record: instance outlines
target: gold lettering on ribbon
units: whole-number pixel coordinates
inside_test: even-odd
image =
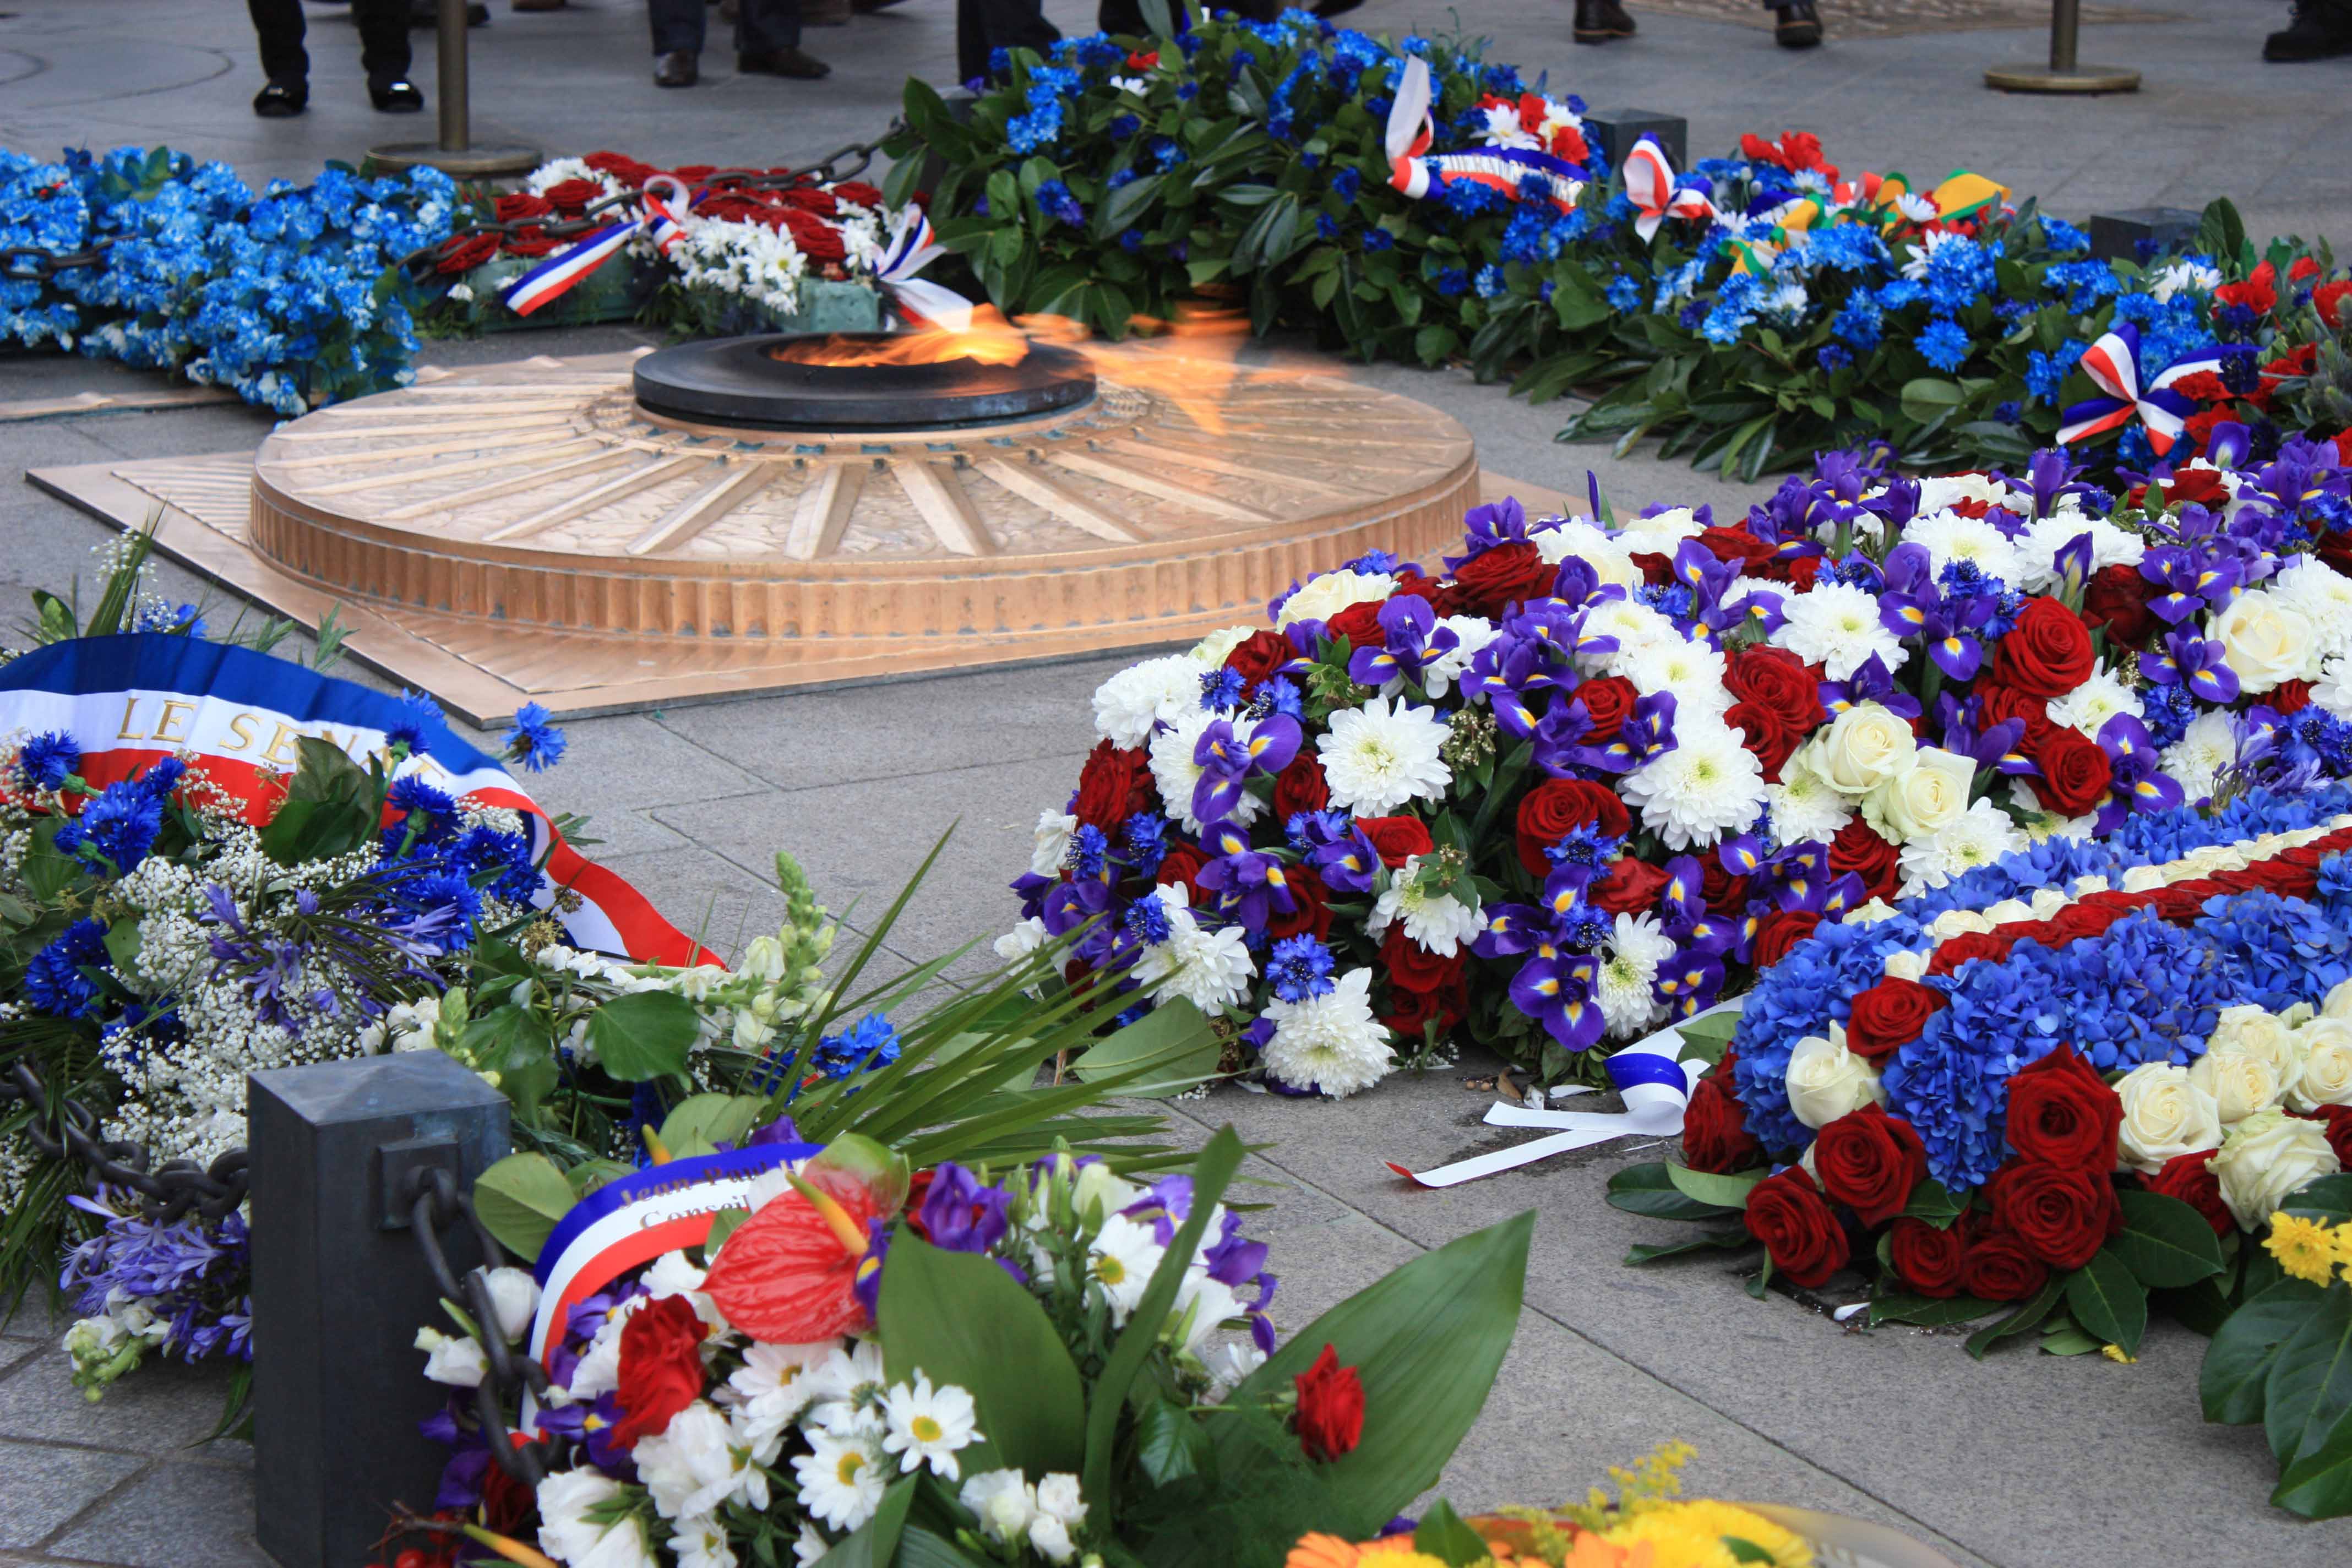
[[[133,711],[138,700],[135,695],[126,696],[122,719],[118,732],[118,740],[136,741],[147,738],[132,728]]]
[[[275,734],[261,754],[262,762],[281,765],[292,765],[298,758],[281,754],[284,748],[299,737],[299,733],[281,721],[274,721]]]
[[[169,742],[184,742],[188,738],[177,727],[195,711],[195,703],[166,699],[158,724],[151,738],[157,741]]]
[[[252,729],[257,716],[250,712],[239,712],[231,718],[229,728],[234,743],[225,743],[220,747],[220,751],[231,752],[243,751],[251,745],[255,738]]]

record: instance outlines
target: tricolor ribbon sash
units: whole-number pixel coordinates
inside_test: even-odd
[[[927,324],[958,333],[971,329],[974,303],[951,289],[915,276],[932,260],[945,253],[944,247],[935,243],[932,227],[926,214],[911,208],[893,224],[890,242],[876,268],[877,281],[889,292],[901,315],[916,325]]]
[[[665,258],[685,235],[691,200],[685,185],[670,174],[658,174],[646,181],[637,217],[609,225],[570,247],[548,257],[538,266],[504,284],[506,303],[516,314],[527,316],[568,291],[620,251],[642,231]]]
[[[95,788],[139,774],[169,755],[189,756],[251,823],[265,823],[277,807],[286,773],[298,763],[297,740],[306,736],[327,740],[360,761],[386,752],[391,731],[414,720],[399,700],[254,650],[179,636],[146,634],[58,641],[0,668],[0,736],[64,733],[82,751],[81,776]],[[717,959],[667,923],[624,879],[583,858],[556,831],[546,815],[503,769],[438,723],[424,726],[428,752],[404,762],[400,775],[416,775],[452,796],[520,813],[544,864],[537,907],[552,908],[563,889],[578,895],[579,908],[556,912],[572,945],[677,966]]]
[[[1430,110],[1433,96],[1428,67],[1424,59],[1410,58],[1391,107],[1383,144],[1391,166],[1391,186],[1416,201],[1442,192],[1449,184],[1465,182],[1487,185],[1514,203],[1528,198],[1530,181],[1541,189],[1541,198],[1562,213],[1572,210],[1582,185],[1581,170],[1574,164],[1546,153],[1523,148],[1492,147],[1443,154],[1428,154],[1435,131]]]
[[[1627,196],[1637,210],[1634,228],[1644,243],[1652,239],[1666,217],[1712,218],[1717,210],[1706,194],[1695,189],[1675,190],[1672,163],[1654,135],[1644,133],[1629,151],[1621,170]]]
[[[2160,458],[2166,455],[2181,435],[2196,405],[2188,396],[2169,389],[2186,377],[2202,372],[2218,371],[2223,354],[2216,344],[2194,350],[2171,362],[2142,388],[2139,384],[2137,327],[2126,322],[2105,334],[2083,355],[2079,367],[2108,395],[2078,403],[2064,409],[2057,438],[2063,446],[2125,426],[2137,417],[2145,424],[2152,450]]]
[[[1707,1064],[1680,1056],[1685,1043],[1678,1027],[1668,1026],[1607,1057],[1603,1067],[1627,1108],[1622,1112],[1569,1111],[1527,1108],[1497,1101],[1483,1118],[1486,1125],[1550,1130],[1550,1136],[1419,1173],[1386,1161],[1389,1169],[1425,1188],[1443,1188],[1514,1169],[1549,1156],[1628,1136],[1678,1137],[1691,1093]],[[1719,1004],[1695,1016],[1701,1018],[1741,1005],[1738,1000]]]

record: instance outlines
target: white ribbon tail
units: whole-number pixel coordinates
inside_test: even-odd
[[[1416,57],[1410,58],[1399,82],[1385,127],[1385,151],[1391,163],[1406,155],[1428,113],[1433,100],[1429,68],[1425,60]]]
[[[927,323],[953,332],[970,331],[975,308],[974,303],[952,290],[925,279],[910,278],[885,282],[899,312],[916,322]]]

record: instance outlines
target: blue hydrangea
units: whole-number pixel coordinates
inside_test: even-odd
[[[1824,1036],[1830,1021],[1843,1023],[1851,1016],[1850,998],[1881,978],[1886,953],[1925,944],[1919,924],[1905,914],[1864,925],[1827,924],[1760,975],[1742,1011],[1736,1038],[1735,1093],[1746,1108],[1748,1129],[1770,1152],[1795,1155],[1812,1137],[1790,1108],[1785,1081],[1789,1058],[1798,1041],[1809,1036]],[[1826,1016],[1822,998],[1832,999]]]

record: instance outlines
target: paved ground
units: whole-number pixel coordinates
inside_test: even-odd
[[[1945,1335],[1849,1332],[1784,1300],[1753,1303],[1717,1261],[1622,1269],[1623,1248],[1664,1230],[1601,1205],[1605,1175],[1647,1151],[1611,1147],[1444,1194],[1406,1188],[1380,1168],[1381,1156],[1425,1165],[1488,1146],[1470,1064],[1333,1106],[1224,1092],[1188,1111],[1200,1130],[1225,1120],[1273,1148],[1259,1173],[1283,1185],[1258,1227],[1276,1242],[1290,1324],[1423,1248],[1529,1205],[1540,1209],[1526,1317],[1505,1377],[1444,1483],[1461,1503],[1555,1500],[1669,1436],[1699,1446],[1694,1482],[1719,1494],[1779,1499],[1885,1520],[1972,1563],[2088,1568],[2160,1562],[2331,1565],[2352,1559],[2352,1524],[2302,1525],[2264,1508],[2272,1468],[2257,1434],[2200,1425],[2193,1383],[2201,1342],[2178,1331],[2155,1333],[2137,1366],[2011,1353],[1979,1366]],[[2183,20],[2085,30],[2084,56],[2139,66],[2147,91],[2091,103],[2000,99],[1975,85],[1982,64],[2035,51],[2033,34],[1999,31],[1838,42],[1811,57],[1778,53],[1750,30],[1645,12],[1640,40],[1599,53],[1565,47],[1566,6],[1468,0],[1460,25],[1594,100],[1682,108],[1699,147],[1721,146],[1745,128],[1815,128],[1850,162],[1932,174],[1960,163],[2039,191],[2062,213],[2237,194],[2254,226],[2352,235],[2346,67],[2262,68],[2253,50],[2284,7],[2261,0],[2175,0]],[[961,826],[895,946],[912,959],[998,930],[1036,810],[1066,793],[1090,739],[1084,697],[1116,659],[600,719],[572,727],[572,756],[541,792],[547,804],[594,815],[607,861],[724,950],[777,918],[763,865],[778,845],[799,854],[835,905],[886,900],[951,818]],[[646,83],[637,6],[576,4],[566,13],[497,18],[474,38],[484,133],[527,134],[554,153],[612,145],[650,159],[783,162],[816,154],[877,127],[905,71],[944,78],[952,60],[947,8],[925,0],[809,41],[840,68],[820,86],[732,79],[721,52],[704,90],[662,95]],[[0,23],[0,146],[166,140],[268,177],[427,130],[367,111],[346,23],[313,6],[316,100],[302,121],[260,123],[244,110],[257,79],[238,9],[140,0],[18,0]],[[0,1563],[234,1568],[255,1563],[247,1450],[203,1439],[218,1408],[219,1380],[165,1369],[89,1409],[68,1388],[45,1324],[20,1319],[0,1340]],[[250,447],[267,426],[245,410],[211,408],[0,426],[0,470]],[[1383,369],[1370,378],[1464,417],[1494,471],[1576,487],[1592,451],[1551,444],[1556,419],[1454,376]],[[13,624],[23,589],[69,579],[102,531],[58,502],[0,487],[0,624]],[[71,360],[0,360],[0,401],[140,384],[128,374]],[[1618,502],[1732,500],[1719,483],[1640,459],[1595,464]],[[436,347],[443,360],[613,349],[632,340],[618,331]],[[1444,16],[1428,0],[1372,0],[1353,20],[1384,30]],[[1060,0],[1048,12],[1074,28],[1086,7]]]

